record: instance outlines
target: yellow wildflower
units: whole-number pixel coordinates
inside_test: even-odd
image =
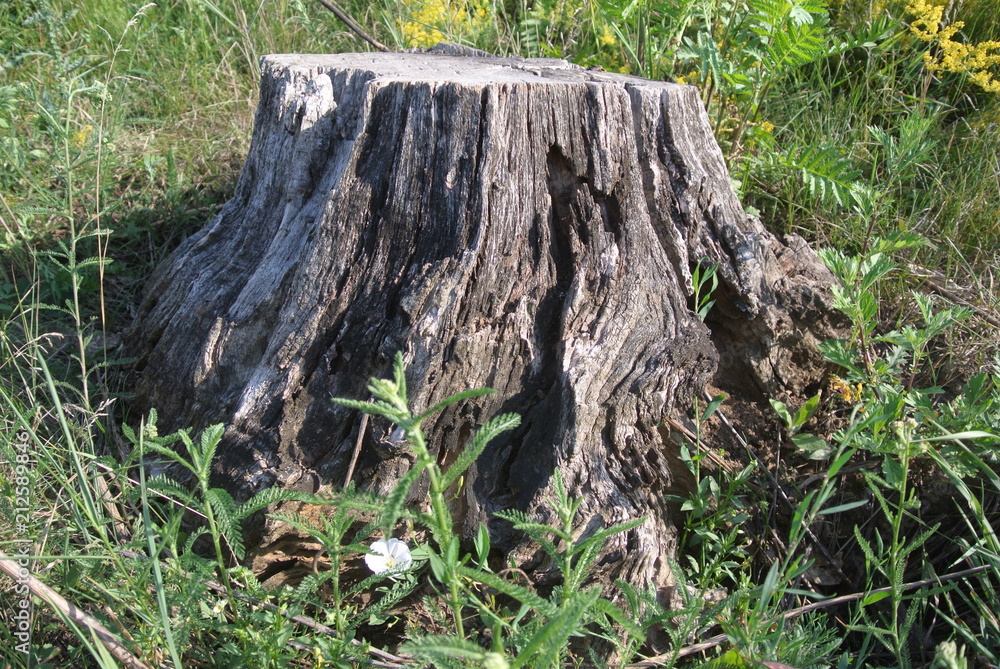
[[[965,74],[977,85],[985,91],[1000,93],[1000,83],[990,69],[1000,64],[1000,41],[987,41],[972,45],[964,44],[953,39],[964,26],[964,21],[955,21],[949,25],[944,24],[944,4],[932,4],[932,0],[912,0],[904,9],[913,16],[910,26],[911,33],[918,39],[936,47],[936,53],[928,52],[924,54],[924,65],[929,72],[943,72]]]
[[[93,126],[88,124],[75,131],[71,132],[69,136],[69,143],[72,148],[78,150],[82,149],[87,143],[93,131]]]
[[[934,5],[926,0],[914,0],[909,4],[904,9],[915,17],[910,23],[910,30],[912,34],[922,41],[929,42],[934,40],[940,31],[944,8],[944,5]]]
[[[466,36],[480,31],[488,27],[493,13],[488,0],[472,0],[465,2],[458,0],[422,0],[413,4],[411,14],[399,23],[404,43],[408,46],[417,46],[428,47],[449,39],[448,35],[459,36]]]
[[[767,121],[762,121],[759,126],[762,131],[769,134],[772,133],[775,127],[771,122]]]
[[[603,47],[611,47],[617,44],[617,39],[612,29],[609,25],[605,24],[600,35],[598,37],[599,44]]]
[[[853,387],[841,378],[835,376],[831,378],[831,389],[836,392],[847,402],[852,404],[857,402],[862,398],[863,387],[860,383]]]

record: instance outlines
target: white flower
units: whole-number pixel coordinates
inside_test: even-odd
[[[216,603],[212,610],[213,614],[217,615],[222,613],[228,603],[226,599],[222,599]]]
[[[377,540],[370,547],[371,553],[365,555],[365,562],[372,571],[377,574],[389,571],[402,571],[408,568],[412,562],[410,550],[404,542],[394,538],[386,540]]]

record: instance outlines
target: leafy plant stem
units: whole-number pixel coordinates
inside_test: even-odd
[[[65,166],[66,194],[66,214],[69,225],[69,251],[67,259],[67,267],[70,277],[72,296],[71,311],[74,322],[79,358],[80,380],[84,407],[90,409],[87,357],[79,295],[79,280],[77,248],[79,237],[76,225],[75,212],[75,198],[72,162],[70,152],[70,143],[72,115],[67,112],[63,134],[63,158]],[[75,87],[69,93],[66,109],[72,109],[75,98],[81,90]]]
[[[176,646],[164,590],[164,585],[158,557],[160,553],[156,548],[150,515],[150,508],[144,467],[139,467],[140,483],[138,487],[141,495],[143,522],[155,586],[158,611],[168,650],[174,665],[179,669],[183,666]],[[140,425],[139,440],[139,447],[140,459],[143,455],[143,449],[145,430]]]
[[[457,635],[461,638],[465,638],[461,598],[461,582],[454,570],[454,562],[448,558],[452,544],[456,539],[453,532],[452,520],[445,503],[445,486],[442,482],[441,472],[428,451],[423,433],[417,420],[407,432],[419,457],[428,461],[425,470],[429,479],[430,498],[435,518],[435,540],[445,559],[446,571],[450,598],[448,604],[452,611]]]
[[[205,514],[212,538],[214,550],[218,566],[218,571],[223,584],[227,591],[227,595],[232,599],[234,595],[234,590],[232,584],[226,565],[221,543],[221,534],[211,502],[204,504]],[[209,499],[208,495],[209,487],[207,479],[203,479],[199,481],[199,485],[203,499]]]

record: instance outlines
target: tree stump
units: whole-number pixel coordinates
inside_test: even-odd
[[[456,405],[425,424],[429,442],[446,465],[458,455],[474,427],[499,411],[522,414],[522,427],[496,439],[469,472],[453,509],[467,536],[484,522],[498,547],[525,564],[532,549],[491,513],[512,507],[549,519],[545,503],[555,469],[582,503],[578,519],[590,530],[644,515],[646,522],[603,547],[601,573],[641,584],[670,585],[677,533],[667,493],[685,491],[672,443],[662,435],[663,418],[688,412],[709,381],[745,396],[775,395],[819,381],[823,369],[814,341],[830,328],[828,288],[831,278],[801,239],[777,240],[742,212],[696,88],[579,68],[559,60],[371,53],[264,57],[254,136],[236,193],[216,218],[174,252],[154,274],[132,331],[133,350],[140,362],[136,406],[159,410],[161,430],[223,422],[227,427],[214,471],[238,497],[272,484],[313,491],[341,488],[349,471],[362,416],[330,400],[334,397],[366,398],[369,377],[389,375],[395,351],[404,351],[412,403],[418,411],[466,387],[492,386],[498,393]],[[407,453],[387,437],[389,426],[374,421],[365,431],[353,478],[362,487],[385,494],[408,468]],[[721,284],[709,328],[692,313],[692,267],[717,263]],[[284,534],[271,525],[262,541],[276,547]]]

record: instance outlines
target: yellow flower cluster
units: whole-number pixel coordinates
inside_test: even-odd
[[[83,148],[88,142],[93,132],[93,126],[88,124],[82,127],[78,130],[72,131],[69,136],[69,143],[71,147],[78,150]]]
[[[422,0],[413,4],[409,16],[399,22],[404,43],[409,47],[428,47],[449,39],[447,35],[458,36],[467,36],[483,30],[489,25],[492,13],[488,0],[471,0],[467,2],[460,0]]]
[[[602,47],[612,47],[616,45],[618,41],[616,36],[609,24],[605,24],[598,38],[599,45]]]
[[[914,17],[910,25],[910,32],[920,40],[938,46],[937,56],[929,52],[924,55],[925,67],[931,72],[964,73],[976,84],[987,92],[1000,93],[1000,81],[994,75],[990,68],[1000,65],[1000,41],[986,41],[971,46],[956,41],[952,38],[964,27],[964,22],[956,21],[950,25],[943,25],[944,5],[935,4],[932,0],[912,0],[906,7],[906,11]]]
[[[831,378],[831,389],[836,392],[848,403],[853,404],[857,402],[861,399],[863,392],[863,385],[860,383],[853,387],[841,378],[835,376]]]

